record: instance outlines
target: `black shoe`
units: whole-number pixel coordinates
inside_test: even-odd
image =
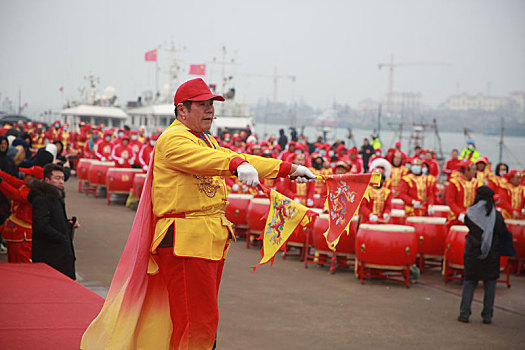
[[[491,324],[492,323],[491,319],[484,319],[481,321],[485,324]]]
[[[467,323],[469,323],[469,319],[466,317],[462,316],[458,316],[458,319],[456,319],[460,322]]]

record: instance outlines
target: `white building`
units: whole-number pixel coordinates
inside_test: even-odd
[[[467,111],[471,110],[476,111],[494,111],[511,108],[512,103],[510,99],[506,97],[499,97],[487,96],[480,94],[473,96],[463,93],[464,94],[454,95],[450,97],[438,107],[441,109],[456,111]]]
[[[94,126],[98,126],[99,124],[103,124],[107,127],[120,128],[126,124],[128,116],[122,109],[115,107],[92,105],[84,105],[84,104],[62,110],[61,113],[63,123],[69,123],[72,131],[77,131],[79,122],[83,122],[88,123]]]

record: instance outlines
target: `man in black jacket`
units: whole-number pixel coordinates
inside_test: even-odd
[[[32,218],[33,220],[33,235],[32,262],[43,262],[47,264],[71,278],[76,280],[75,269],[75,257],[73,245],[73,229],[79,227],[79,223],[74,220],[68,219],[66,214],[64,196],[64,170],[62,166],[51,163],[44,166],[44,181],[33,181],[30,186],[31,191],[28,197],[33,206]]]

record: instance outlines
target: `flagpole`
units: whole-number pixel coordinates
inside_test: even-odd
[[[158,73],[159,69],[158,64],[158,49],[156,49],[155,62],[155,79],[156,97],[157,97],[159,93],[158,78]]]

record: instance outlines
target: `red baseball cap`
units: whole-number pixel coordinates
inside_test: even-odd
[[[201,78],[197,78],[188,81],[182,84],[177,90],[174,97],[174,104],[177,105],[182,102],[187,101],[203,101],[212,99],[222,101],[226,100],[222,96],[213,94],[210,89],[208,85]]]
[[[29,168],[19,168],[20,172],[30,175],[39,179],[43,179],[43,168],[39,166],[33,166]]]

